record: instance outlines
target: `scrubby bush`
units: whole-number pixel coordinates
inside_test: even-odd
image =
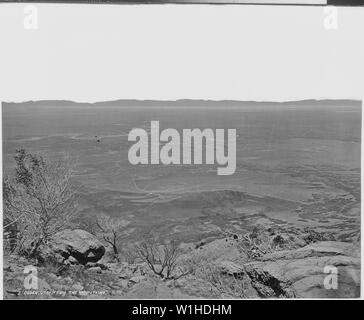
[[[311,228],[286,227],[274,226],[266,228],[263,226],[255,226],[251,231],[239,236],[237,240],[240,245],[242,250],[252,259],[256,258],[268,253],[283,250],[297,249],[313,242],[334,240],[333,234],[315,231]]]
[[[240,237],[239,242],[241,246],[243,251],[247,254],[249,258],[255,258],[270,252],[272,251],[272,242],[270,237],[267,233],[262,231],[255,228],[252,232],[248,232]]]
[[[277,248],[283,247],[286,243],[287,242],[283,237],[282,235],[277,235],[272,238],[272,246],[275,248],[279,247]]]
[[[32,256],[36,255],[38,249],[41,245],[46,244],[51,236],[67,227],[73,217],[76,213],[76,205],[75,192],[70,180],[72,175],[70,162],[66,160],[52,161],[47,160],[43,156],[29,153],[23,149],[19,149],[14,157],[16,164],[14,176],[6,177],[3,181],[4,228],[4,235],[12,237],[12,251],[18,251]]]
[[[333,236],[330,234],[325,233],[321,232],[318,232],[309,228],[305,228],[304,231],[303,240],[308,244],[319,241],[330,241],[335,240]]]
[[[102,240],[112,247],[113,252],[115,259],[119,260],[119,241],[122,235],[125,228],[129,223],[129,222],[123,219],[111,217],[106,215],[100,215],[95,218],[95,224],[98,228],[98,232],[96,232],[96,235],[100,235],[101,240]]]
[[[163,279],[177,279],[190,273],[188,269],[183,268],[179,266],[178,261],[181,254],[181,250],[174,241],[172,241],[162,244],[163,245],[158,244],[154,238],[146,238],[140,243],[136,247],[136,251],[137,255],[142,261],[146,263],[152,272],[157,275]]]
[[[216,266],[208,264],[201,268],[199,272],[201,274],[201,278],[206,281],[220,294],[222,294],[228,297],[235,298],[246,298],[243,279],[239,277],[222,273],[220,269]]]

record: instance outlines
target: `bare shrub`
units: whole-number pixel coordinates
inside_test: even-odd
[[[270,253],[282,250],[287,250],[296,249],[313,242],[322,241],[330,241],[335,240],[332,234],[316,231],[311,228],[282,227],[277,226],[266,228],[262,226],[255,226],[252,230],[241,235],[234,234],[228,231],[224,232],[224,235],[229,237],[233,236],[239,245],[242,251],[247,254],[249,258],[253,259],[264,255]]]
[[[270,252],[272,252],[273,249],[272,244],[270,237],[266,234],[264,233],[260,233],[253,231],[242,236],[240,243],[243,249],[247,254],[249,258],[255,258],[261,256]]]
[[[151,238],[144,240],[136,246],[136,251],[139,258],[146,263],[153,273],[157,275],[163,279],[172,279],[176,280],[190,273],[190,271],[183,268],[178,265],[178,260],[181,254],[181,250],[174,241],[173,241],[160,245],[156,242],[154,238]]]
[[[303,240],[308,244],[319,241],[334,241],[335,239],[332,234],[323,232],[319,232],[309,228],[310,227],[305,227],[304,230]]]
[[[244,284],[243,280],[238,277],[232,275],[224,274],[221,271],[218,267],[210,264],[208,264],[201,268],[199,272],[201,274],[201,278],[206,281],[221,294],[226,295],[229,297],[240,298],[244,298],[246,297],[244,289]]]
[[[277,234],[269,232],[265,227],[256,226],[251,231],[241,235],[236,235],[236,240],[240,246],[241,250],[251,259],[259,257],[272,252],[287,249],[294,247],[294,239],[292,238],[285,237],[281,234],[277,233]]]
[[[16,241],[14,250],[22,250],[26,248],[32,248],[25,253],[32,255],[36,253],[39,246],[46,243],[53,234],[66,228],[76,213],[76,204],[75,193],[70,181],[72,173],[70,162],[66,160],[52,161],[48,161],[40,155],[28,153],[23,149],[19,149],[14,157],[16,164],[15,173],[13,177],[8,177],[3,180],[4,228],[4,234],[10,233],[15,235]]]
[[[119,241],[123,233],[123,229],[130,223],[123,219],[119,218],[115,218],[105,215],[101,215],[96,217],[95,223],[99,230],[100,231],[102,240],[104,241],[112,247],[114,256],[119,261],[118,254],[119,256]]]

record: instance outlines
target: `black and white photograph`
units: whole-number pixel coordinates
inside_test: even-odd
[[[152,5],[1,3],[0,8],[0,70],[2,197],[1,293],[4,300],[43,299],[99,299],[132,300],[137,307],[132,314],[151,314],[138,302],[144,300],[174,300],[351,299],[361,299],[361,165],[363,76],[364,72],[364,9],[355,7],[242,5]],[[164,317],[169,310],[161,308],[154,310],[159,317]]]

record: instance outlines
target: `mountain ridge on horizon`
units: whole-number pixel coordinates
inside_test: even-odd
[[[280,102],[278,101],[230,100],[192,99],[162,100],[148,99],[144,100],[134,99],[117,99],[117,100],[89,102],[78,102],[70,100],[32,100],[21,102],[2,102],[2,105],[21,105],[54,106],[53,104],[57,102],[57,106],[72,106],[76,105],[103,106],[117,106],[121,107],[140,106],[148,106],[152,107],[157,106],[165,106],[176,107],[180,106],[187,107],[211,106],[221,107],[223,103],[226,107],[231,106],[250,106],[254,105],[258,106],[273,105],[277,106],[292,105],[319,105],[332,106],[344,104],[354,106],[361,105],[363,101],[354,99],[315,99],[293,100]]]

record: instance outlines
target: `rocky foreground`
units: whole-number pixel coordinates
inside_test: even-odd
[[[303,230],[261,230],[253,236],[229,235],[207,243],[202,242],[191,248],[185,249],[179,258],[179,265],[189,272],[182,276],[167,280],[159,277],[153,273],[145,262],[139,261],[132,263],[115,261],[109,258],[107,248],[91,234],[83,230],[66,230],[54,236],[53,240],[43,249],[35,261],[16,255],[4,256],[4,297],[8,299],[53,298],[171,298],[175,299],[192,298],[354,298],[360,295],[360,252],[358,243],[341,242],[334,239]],[[36,265],[36,273],[31,273],[32,281],[24,271],[28,265]],[[36,281],[37,287],[32,286]]]

